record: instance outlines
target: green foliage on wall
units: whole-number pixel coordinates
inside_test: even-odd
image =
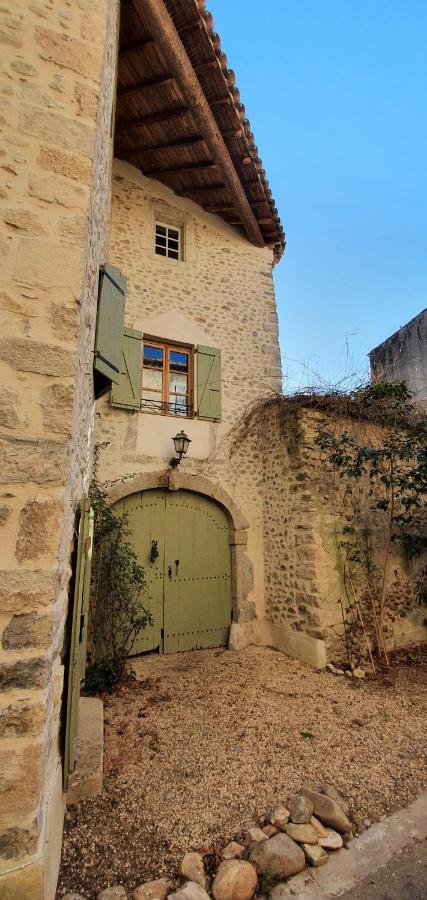
[[[86,692],[94,693],[102,689],[111,690],[115,683],[126,674],[128,658],[138,633],[151,622],[151,616],[143,603],[146,587],[144,570],[138,563],[136,554],[130,542],[127,516],[123,513],[117,514],[108,501],[107,486],[98,481],[98,464],[100,445],[95,450],[94,470],[89,492],[89,499],[94,512],[94,535],[92,569],[91,613],[92,623],[92,664],[86,672]]]
[[[370,485],[371,508],[381,514],[385,537],[383,566],[379,574],[373,562],[371,548],[372,543],[368,518],[363,521],[355,517],[352,525],[344,528],[342,538],[345,550],[345,561],[351,582],[351,566],[359,565],[364,566],[373,603],[373,613],[378,649],[385,650],[384,625],[392,542],[398,542],[408,560],[421,554],[427,546],[426,500],[427,496],[427,417],[414,406],[411,395],[404,383],[394,384],[371,384],[353,392],[349,401],[360,416],[375,427],[358,429],[355,435],[350,430],[336,431],[318,428],[315,443],[324,451],[327,464],[349,483],[363,480]]]

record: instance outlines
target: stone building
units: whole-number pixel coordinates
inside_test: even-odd
[[[0,585],[0,730],[1,780],[0,895],[5,898],[53,898],[60,855],[64,802],[63,763],[67,686],[78,684],[78,671],[70,665],[73,604],[83,571],[76,539],[86,521],[83,500],[90,480],[95,421],[98,440],[111,440],[102,462],[104,478],[132,474],[128,494],[173,487],[175,495],[188,500],[188,515],[213,534],[221,562],[225,601],[221,621],[198,621],[198,641],[224,643],[232,615],[244,624],[264,614],[263,571],[263,506],[260,457],[241,459],[232,471],[220,449],[228,430],[255,393],[281,386],[272,268],[284,249],[283,232],[237,87],[204,3],[100,0],[13,2],[2,6],[2,111],[0,248],[2,271],[0,360],[1,494],[2,555]],[[185,426],[192,441],[189,461],[172,474],[169,466],[174,432]],[[126,382],[127,363],[141,352],[144,368],[143,392]],[[191,574],[219,590],[208,558],[203,572]]]
[[[372,381],[380,380],[390,382],[405,381],[417,405],[427,408],[427,308],[381,343],[369,353]]]
[[[280,390],[281,372],[272,270],[284,250],[284,235],[238,89],[203,0],[35,0],[5,0],[0,31],[2,81],[0,248],[2,272],[0,357],[1,525],[0,620],[0,897],[5,900],[53,899],[59,863],[67,778],[72,768],[79,685],[85,662],[85,616],[90,570],[90,513],[85,500],[91,476],[94,443],[106,444],[100,456],[100,477],[111,482],[111,501],[127,509],[137,554],[147,573],[154,624],[141,635],[137,650],[171,651],[230,643],[237,648],[252,642],[279,648],[321,667],[327,663],[326,620],[322,610],[318,495],[307,489],[311,467],[321,464],[304,449],[300,459],[287,457],[276,430],[263,442],[251,441],[230,456],[234,428],[252,400]],[[172,438],[184,429],[191,441],[186,458],[177,466]]]

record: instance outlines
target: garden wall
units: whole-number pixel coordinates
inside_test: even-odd
[[[350,481],[331,470],[315,440],[318,429],[341,433],[346,430],[362,442],[366,435],[367,423],[303,409],[292,413],[283,421],[278,412],[270,412],[269,421],[264,430],[264,461],[266,614],[273,626],[271,644],[292,632],[297,655],[307,658],[303,651],[305,646],[319,650],[319,643],[324,641],[325,661],[346,661],[347,657],[342,608],[347,621],[354,620],[356,611],[347,609],[353,602],[352,589],[344,575],[343,563],[349,552],[348,543],[354,540],[343,529],[355,526],[358,534],[368,532],[372,561],[380,572],[383,563],[386,534],[383,512],[375,508],[375,493],[367,477],[360,482]],[[387,590],[387,613],[385,623],[388,648],[408,646],[426,639],[426,611],[417,595],[418,575],[427,561],[425,557],[409,561],[402,553],[398,544],[393,543]],[[357,565],[350,568],[356,595],[361,599],[362,614],[369,626],[371,605],[365,568]],[[360,623],[353,630],[354,657],[366,656]],[[380,429],[376,428],[373,440],[380,439]]]

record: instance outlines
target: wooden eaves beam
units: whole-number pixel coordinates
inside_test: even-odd
[[[217,68],[220,66],[218,59],[215,56],[213,59],[201,62],[197,64],[194,68],[195,71],[202,71]]]
[[[173,22],[162,0],[134,0],[133,4],[137,14],[153,36],[168,69],[175,77],[185,100],[205,139],[213,158],[223,176],[248,237],[257,246],[264,246],[265,242],[219,129],[197,77]]]
[[[222,97],[211,100],[209,102],[210,107],[213,107],[225,105],[230,105],[232,101],[231,96],[226,96],[228,97]]]
[[[141,127],[145,125],[149,125],[175,118],[180,117],[189,112],[188,106],[175,106],[155,113],[134,117],[117,121],[115,130],[117,134],[131,128]]]
[[[234,211],[234,205],[231,203],[227,203],[222,205],[204,206],[205,211],[216,214],[220,214],[226,212]]]
[[[140,93],[148,89],[167,85],[173,82],[173,76],[162,76],[164,77],[159,77],[148,79],[144,81],[137,82],[132,85],[118,88],[117,93],[117,97],[131,96],[134,94]]]
[[[121,151],[121,157],[125,158],[136,155],[151,154],[157,152],[183,150],[193,149],[204,144],[205,143],[204,138],[196,136],[197,137],[170,143],[160,143],[148,145],[143,145],[129,148]]]
[[[153,38],[149,38],[144,40],[134,41],[124,44],[119,48],[119,59],[127,58],[137,53],[146,48],[146,47],[155,43]]]
[[[147,177],[158,176],[156,177],[165,176],[174,176],[187,173],[188,172],[210,172],[218,168],[215,163],[194,163],[181,166],[182,167],[145,169],[144,173]]]
[[[227,186],[224,184],[213,184],[200,187],[190,187],[183,189],[175,189],[175,193],[180,196],[189,196],[201,194],[208,192],[213,192],[211,193],[227,190]]]

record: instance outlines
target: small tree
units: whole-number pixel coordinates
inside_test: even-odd
[[[127,661],[139,632],[152,622],[151,615],[142,602],[146,590],[145,573],[129,540],[128,519],[126,513],[117,513],[108,501],[106,487],[98,481],[98,462],[101,445],[95,449],[94,471],[89,493],[90,502],[94,512],[94,530],[91,604],[93,664],[88,670],[86,678],[86,689],[90,691],[113,686],[126,673]]]
[[[363,418],[363,408],[369,409],[369,420],[373,425],[383,425],[380,436],[377,429],[365,429],[363,443],[346,431],[337,435],[330,431],[319,430],[315,441],[327,454],[327,461],[339,474],[341,478],[358,481],[364,477],[368,478],[374,494],[373,508],[383,513],[383,520],[386,534],[383,565],[380,573],[378,595],[374,604],[374,617],[377,622],[377,638],[379,649],[384,648],[384,624],[392,542],[398,541],[409,558],[420,554],[427,545],[427,531],[425,519],[425,510],[427,491],[427,417],[418,415],[405,384],[373,384],[355,391],[354,401]]]

